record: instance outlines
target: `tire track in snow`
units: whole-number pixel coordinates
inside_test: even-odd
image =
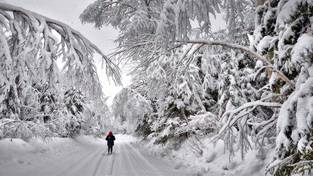
[[[135,152],[127,143],[126,147],[129,152],[129,157],[130,157],[133,164],[134,168],[136,168],[136,175],[150,175],[153,173],[151,172],[155,173],[156,171],[152,166],[151,168],[147,162],[146,164],[146,161],[139,157],[139,155],[135,153]],[[154,174],[153,174],[153,176],[156,175]]]
[[[132,152],[129,152],[136,161],[137,165],[140,165],[139,169],[142,169],[144,173],[144,176],[148,175],[152,176],[169,176],[167,175],[176,176],[181,176],[194,175],[190,172],[186,170],[183,171],[179,170],[175,170],[174,167],[173,163],[169,163],[171,162],[163,159],[158,159],[152,156],[148,155],[146,154],[148,153],[142,153],[142,150],[140,150],[131,144],[126,144],[129,149]]]
[[[100,167],[105,157],[105,152],[102,154],[101,155],[96,164],[96,166],[93,172],[92,176],[96,176],[98,172],[101,167]]]
[[[129,152],[127,152],[127,150],[125,146],[125,144],[120,144],[120,156],[119,161],[116,166],[115,164],[113,167],[113,170],[112,175],[121,176],[120,172],[124,173],[122,175],[125,175],[127,172],[127,175],[132,176],[137,176],[136,171],[131,160],[129,156]],[[123,167],[124,171],[124,172],[121,170],[120,169],[118,166]]]
[[[80,170],[78,169],[84,168],[81,166],[83,166],[90,162],[95,157],[98,155],[98,151],[99,152],[103,149],[101,148],[94,151],[88,152],[88,153],[83,155],[83,156],[76,159],[77,161],[72,163],[57,174],[55,175],[60,176],[70,175],[70,173],[76,172]],[[77,174],[72,174],[75,175]]]
[[[101,156],[98,161],[97,160],[96,166],[93,172],[92,176],[96,176],[98,170],[100,165],[101,164],[104,157],[105,156]]]
[[[112,175],[113,171],[113,168],[115,160],[115,155],[113,155],[113,159],[112,160],[110,169],[109,174],[110,175]]]
[[[95,155],[91,155],[95,152],[89,152],[80,157],[76,159],[75,157],[76,162],[75,160],[75,162],[71,162],[72,159],[73,161],[73,158],[68,159],[70,160],[71,164],[70,164],[62,169],[57,175],[58,176],[62,176],[67,175],[72,172],[73,172],[73,169],[76,169],[78,166],[79,165],[83,162],[84,162],[85,159],[89,157],[93,156]]]
[[[66,168],[63,167],[57,174],[56,172],[56,176],[61,176],[65,174],[67,170],[68,171],[71,168],[75,166],[77,163],[81,162],[81,160],[85,158],[94,152],[88,152],[86,153],[85,153],[82,155],[77,159],[76,159],[77,161],[73,163],[74,162],[71,162],[75,156],[74,154],[74,157],[66,157],[66,160],[64,161],[60,161],[62,162],[58,163],[58,168],[60,164],[61,165],[66,165],[68,162],[69,164],[70,165],[66,166]]]
[[[137,160],[137,163],[142,163],[140,164],[147,166],[145,167],[144,167],[146,171],[147,169],[151,172],[151,170],[158,175],[162,175],[162,173],[146,158],[141,154],[139,150],[133,147],[132,144],[126,144],[126,146],[130,149],[128,150],[133,151],[129,153],[133,156],[134,160]]]
[[[115,160],[116,152],[118,147],[116,146],[115,152],[112,152],[115,154],[110,155],[106,155],[106,152],[103,152],[103,153],[96,163],[95,166],[96,164],[95,170],[94,168],[93,175],[91,176],[95,176],[99,175],[103,176],[104,174],[107,175],[112,175],[113,171],[113,168]]]

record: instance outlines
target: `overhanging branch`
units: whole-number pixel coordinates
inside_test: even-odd
[[[260,60],[267,65],[269,69],[272,69],[272,71],[277,73],[277,74],[282,80],[286,82],[293,88],[294,88],[294,83],[286,77],[284,73],[277,69],[265,58],[259,54],[253,51],[246,47],[241,45],[224,42],[218,41],[197,40],[179,40],[175,42],[177,42],[181,44],[181,45],[190,44],[199,44],[211,46],[220,46],[227,47],[233,49],[237,49],[242,51],[248,54],[254,58],[258,60]]]
[[[16,28],[21,29],[26,26],[30,29],[26,35],[33,36],[37,36],[38,38],[37,42],[43,41],[46,43],[50,40],[54,40],[55,43],[49,46],[45,45],[43,49],[49,52],[56,52],[58,56],[62,55],[65,57],[72,57],[75,59],[72,62],[78,63],[76,59],[82,62],[87,62],[91,65],[93,65],[92,56],[94,52],[99,54],[105,62],[106,64],[107,73],[111,76],[116,83],[121,84],[120,75],[120,71],[117,65],[116,65],[94,44],[82,35],[81,33],[67,25],[61,22],[44,16],[28,10],[8,4],[4,3],[0,3],[0,26],[13,33],[17,32],[18,36],[22,34],[18,31],[15,32]],[[55,33],[61,37],[60,43],[62,47],[58,48],[56,41],[58,37]],[[17,14],[22,18],[15,18]],[[50,48],[53,47],[57,51],[54,51]],[[21,22],[21,26],[18,22]],[[12,28],[11,24],[14,24]],[[54,33],[52,32],[54,29]]]

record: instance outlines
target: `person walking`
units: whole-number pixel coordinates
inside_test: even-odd
[[[113,150],[114,143],[115,137],[112,132],[113,131],[109,131],[109,132],[106,138],[107,142],[108,150],[108,154],[112,154]]]

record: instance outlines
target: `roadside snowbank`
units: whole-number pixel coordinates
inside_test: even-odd
[[[55,157],[65,152],[70,152],[68,151],[74,152],[79,150],[79,147],[97,144],[100,145],[102,140],[89,136],[82,136],[74,139],[53,137],[54,138],[48,138],[44,140],[39,138],[33,138],[28,141],[27,142],[21,139],[8,139],[8,138],[0,140],[0,168],[6,165],[10,165],[10,163],[15,162],[22,165],[23,164],[31,165],[32,161],[36,161],[45,160],[46,158]]]
[[[168,158],[177,162],[176,167],[179,168],[186,166],[198,171],[197,175],[216,175],[231,176],[235,175],[246,176],[261,176],[265,175],[265,171],[266,163],[270,163],[274,152],[273,148],[266,149],[263,153],[253,150],[248,151],[245,156],[243,161],[241,157],[240,152],[236,152],[234,156],[232,156],[230,161],[230,154],[224,150],[224,142],[220,139],[215,145],[211,142],[210,138],[202,138],[201,141],[201,149],[197,148],[197,143],[194,139],[189,139],[182,143],[180,145],[177,150],[173,149],[170,144],[160,145],[155,145],[153,140],[144,142],[147,149],[148,148],[150,153],[154,155]],[[199,149],[202,153],[200,155]]]

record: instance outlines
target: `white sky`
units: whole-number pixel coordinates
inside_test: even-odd
[[[90,24],[82,24],[79,19],[79,16],[88,5],[96,0],[0,0],[0,1],[8,3],[36,12],[40,14],[60,21],[69,25],[73,28],[79,31],[87,38],[96,45],[106,54],[110,53],[116,46],[114,41],[117,37],[118,33],[116,30],[111,27],[104,27],[99,30],[99,29],[94,28],[94,26]],[[113,97],[122,87],[118,86],[115,86],[113,82],[109,83],[105,73],[105,70],[101,68],[100,56],[96,60],[99,78],[101,82],[105,96],[110,96],[109,102]],[[124,73],[123,80],[124,86],[130,83],[130,78],[125,76]]]

